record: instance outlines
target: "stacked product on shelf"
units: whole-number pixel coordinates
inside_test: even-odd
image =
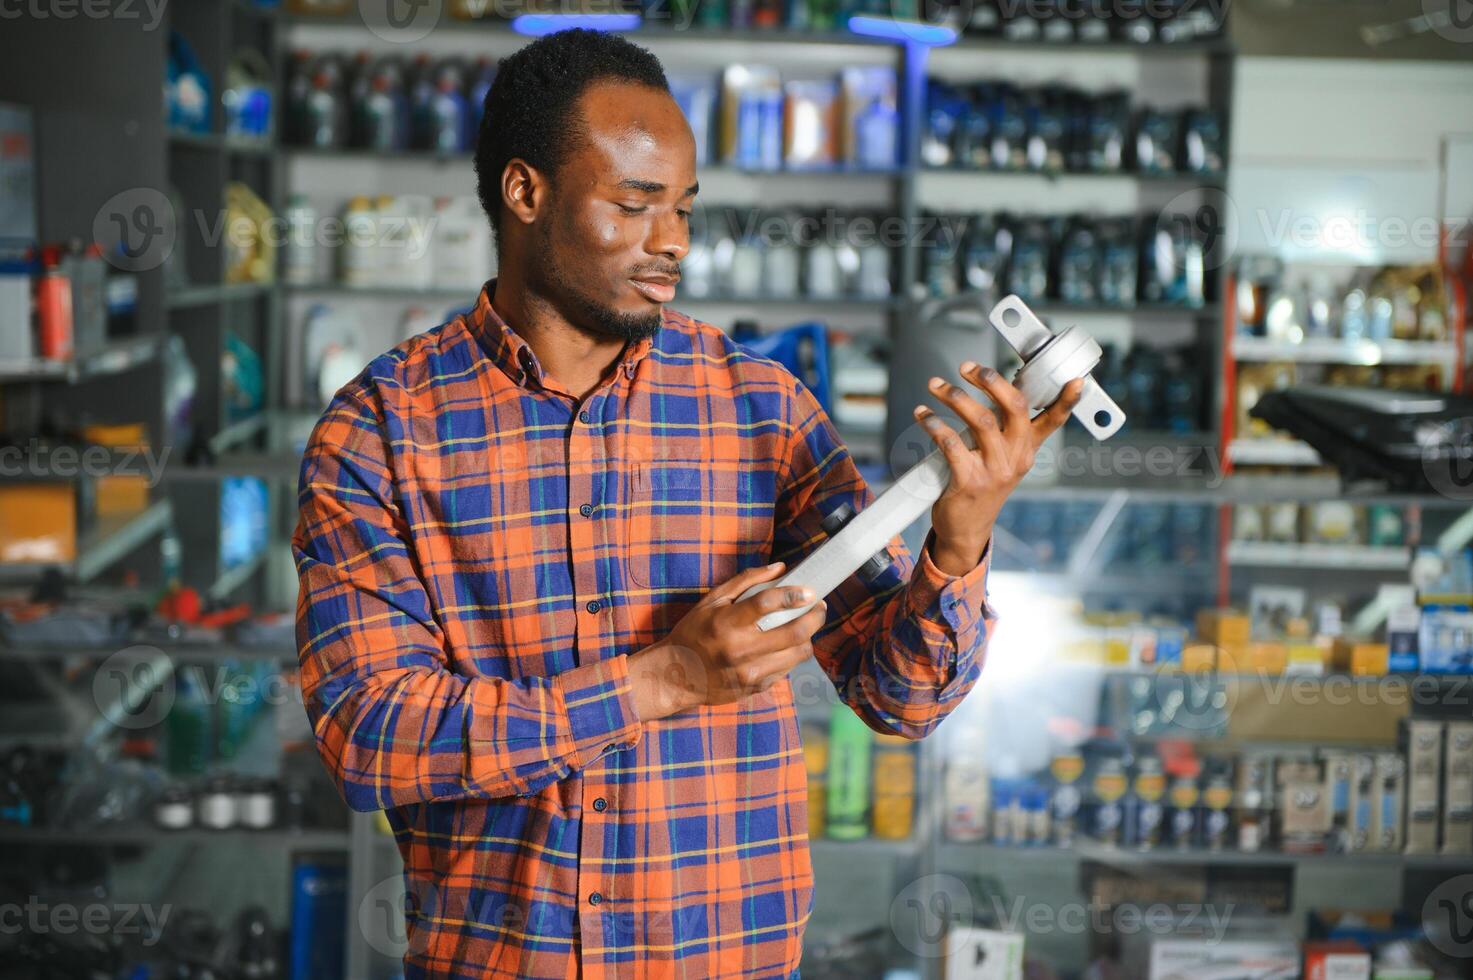
[[[692,215],[690,251],[681,263],[680,296],[691,299],[851,299],[888,300],[894,292],[895,264],[892,244],[901,227],[900,219],[883,214],[831,208],[747,208],[733,206],[700,208]]]
[[[1202,308],[1212,288],[1204,263],[1208,237],[1185,215],[1166,214],[1142,217],[1056,216],[985,214],[937,214],[924,216],[920,241],[922,263],[916,286],[919,296],[944,297],[972,291],[1019,294],[1028,303],[1056,302],[1086,307],[1130,308],[1139,305]]]
[[[808,780],[808,831],[810,838],[849,841],[866,839],[905,840],[912,838],[916,806],[917,760],[913,742],[899,736],[876,734],[847,705],[836,703],[827,726],[807,721],[801,729]]]
[[[1114,91],[1094,95],[1061,85],[1021,89],[1004,81],[983,81],[962,85],[933,79],[928,82],[920,158],[926,167],[977,171],[1104,174],[1131,173],[1151,176],[1194,175],[1213,178],[1224,171],[1225,143],[1221,115],[1203,106],[1171,111],[1131,107],[1129,93]]]

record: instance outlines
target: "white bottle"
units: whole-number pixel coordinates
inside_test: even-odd
[[[486,281],[495,275],[496,257],[489,223],[476,197],[439,197],[435,203],[433,238],[433,284],[436,288],[478,290]]]
[[[358,196],[351,199],[344,213],[344,238],[339,251],[339,264],[341,281],[346,285],[361,287],[378,285],[378,262],[379,254],[376,244],[378,234],[377,211],[372,200],[365,196]]]
[[[297,285],[310,285],[318,280],[316,239],[317,225],[317,213],[303,194],[294,194],[290,199],[285,215],[287,236],[283,257],[283,278],[286,283]]]
[[[432,280],[431,234],[433,226],[430,199],[422,194],[380,198],[378,210],[378,277],[383,286],[421,290],[428,289]]]

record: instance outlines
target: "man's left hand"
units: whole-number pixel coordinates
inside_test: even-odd
[[[970,430],[977,448],[969,449],[959,434],[925,405],[916,406],[914,414],[946,456],[951,472],[949,483],[931,510],[934,535],[931,558],[940,570],[956,576],[968,573],[980,562],[1002,505],[1032,466],[1041,443],[1063,425],[1082,394],[1083,380],[1070,381],[1054,404],[1032,419],[1024,395],[996,371],[967,360],[961,366],[960,375],[987,395],[996,410],[979,402],[963,388],[938,377],[930,379],[929,391],[950,409]]]

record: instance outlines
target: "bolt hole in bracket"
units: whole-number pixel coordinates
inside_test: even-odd
[[[743,600],[765,589],[780,586],[807,586],[821,598],[861,569],[871,577],[887,567],[883,557],[889,541],[925,513],[946,488],[951,472],[939,448],[901,476],[862,512],[831,515],[823,522],[828,539],[804,560],[773,582],[756,585],[739,597]],[[1008,295],[994,306],[988,319],[1024,362],[1013,381],[1027,400],[1031,414],[1037,414],[1056,401],[1066,384],[1077,378],[1085,378],[1084,389],[1072,415],[1100,442],[1117,433],[1126,420],[1124,413],[1089,374],[1103,354],[1096,340],[1072,326],[1055,335],[1018,296]],[[810,607],[783,609],[760,618],[759,629],[771,630],[801,616]],[[961,433],[971,443],[970,432]]]

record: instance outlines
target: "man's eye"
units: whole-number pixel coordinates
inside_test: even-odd
[[[677,215],[683,220],[688,220],[691,216],[691,210],[676,209]]]
[[[648,209],[644,206],[630,206],[622,204],[617,204],[622,213],[629,215],[633,215],[643,213]]]

